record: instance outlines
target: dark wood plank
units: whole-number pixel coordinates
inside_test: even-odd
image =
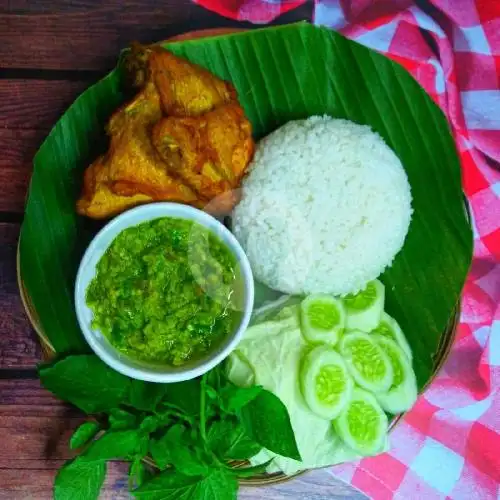
[[[0,433],[2,437],[2,445],[0,449],[0,499],[10,500],[25,499],[48,500],[52,498],[52,486],[56,472],[72,454],[68,447],[69,438],[74,429],[84,421],[84,416],[77,410],[62,403],[41,387],[38,380],[0,380]],[[127,468],[126,464],[113,463],[109,466],[104,498],[128,498],[124,484]]]
[[[64,462],[63,460],[50,462],[46,461],[35,460],[33,461],[20,461],[15,463],[18,468],[0,469],[0,479],[1,483],[0,500],[53,500],[53,483],[57,470]],[[125,500],[131,498],[126,487],[126,476],[128,465],[123,463],[113,462],[108,464],[107,477],[99,500]]]
[[[17,212],[24,212],[24,202],[28,185],[32,170],[32,159],[44,138],[60,117],[81,92],[94,82],[90,81],[46,80],[27,79],[0,79],[0,142],[3,147],[3,153],[0,157],[0,183],[2,190],[0,197],[0,211]]]
[[[260,487],[245,487],[241,488],[239,498],[242,500],[333,500],[365,500],[366,496],[350,486],[335,478],[332,473],[330,468],[317,470],[310,471],[289,481],[270,486]]]
[[[178,0],[166,0],[159,2],[152,0],[137,0],[133,2],[119,2],[115,0],[105,0],[101,2],[50,2],[45,10],[40,10],[41,0],[32,7],[31,2],[23,1],[20,8],[15,6],[16,2],[8,2],[0,12],[0,68],[31,68],[79,70],[102,70],[113,66],[120,50],[134,40],[149,43],[191,30],[203,28],[242,26],[252,27],[252,25],[239,23],[219,16],[190,2],[183,2],[181,9]],[[310,19],[312,7],[307,5],[281,17],[279,22],[290,22],[302,19]]]
[[[91,81],[46,80],[28,79],[0,79],[0,128],[19,129],[41,129],[45,131],[49,130],[80,93],[94,82]]]
[[[2,482],[2,488],[0,491],[0,500],[50,500],[52,497],[52,487],[55,474],[55,469],[50,469],[46,470],[39,467],[42,465],[39,461],[35,461],[35,467],[28,469],[23,467],[21,461],[18,468],[0,469],[0,479]]]
[[[42,141],[59,118],[80,93],[90,85],[92,81],[0,79],[0,142],[3,147],[3,153],[0,157],[0,183],[2,190],[0,197],[0,211],[17,212],[24,212],[24,202],[32,170],[32,159]]]
[[[72,431],[83,421],[82,415],[75,409],[63,404],[41,387],[38,380],[14,380],[0,380],[0,424],[2,436],[9,438],[3,440],[0,449],[0,463],[3,468],[9,468],[9,457],[14,467],[16,461],[49,460],[52,466],[54,460],[66,460],[72,456],[67,444]],[[4,483],[0,474],[0,484]]]
[[[23,213],[26,194],[32,170],[32,160],[35,153],[49,130],[29,129],[20,129],[0,128],[0,144],[2,144],[2,155],[0,155],[0,212],[14,212]]]
[[[33,368],[40,359],[41,353],[38,342],[25,314],[18,292],[16,270],[16,254],[19,231],[19,224],[0,223],[0,369],[10,368],[21,369]],[[0,393],[3,399],[3,388]]]
[[[0,11],[12,14],[23,15],[65,13],[87,12],[95,10],[103,5],[107,8],[114,9],[118,9],[123,4],[122,0],[106,0],[101,5],[94,0],[52,0],[48,2],[45,0],[0,0]],[[144,1],[140,0],[129,0],[126,5],[132,9],[137,9],[144,8]]]

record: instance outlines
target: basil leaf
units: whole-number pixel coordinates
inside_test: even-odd
[[[206,374],[206,379],[207,385],[214,389],[217,391],[220,389],[222,376],[221,375],[224,369],[222,364],[217,366],[211,370]]]
[[[219,400],[219,395],[217,391],[209,385],[206,385],[205,388],[206,393],[209,398],[213,400]]]
[[[129,389],[130,379],[120,374],[109,367],[94,355],[78,355],[65,358],[50,365],[40,366],[39,371],[39,376],[44,387],[62,399],[71,403],[88,413],[94,413],[114,408],[124,401]]]
[[[163,469],[169,465],[171,465],[184,475],[189,476],[204,476],[208,474],[210,469],[196,453],[194,444],[191,439],[184,426],[180,424],[176,424],[169,429],[163,437],[151,441],[150,446],[150,451],[153,458],[159,467]]]
[[[79,426],[73,434],[70,440],[70,449],[76,449],[80,448],[89,442],[97,434],[100,429],[100,425],[94,421],[86,422]]]
[[[99,439],[93,442],[87,450],[81,455],[81,459],[87,461],[104,460],[127,459],[136,454],[140,453],[144,439],[137,430],[127,430],[125,431],[108,431]]]
[[[163,421],[164,421],[166,426],[170,420],[180,420],[190,424],[191,425],[195,425],[198,417],[194,417],[187,414],[182,410],[169,403],[161,402],[158,408],[155,412],[155,415]]]
[[[191,477],[185,476],[172,469],[169,469],[154,477],[132,492],[134,497],[145,500],[194,500],[194,495],[202,478]]]
[[[297,445],[287,409],[278,397],[266,390],[262,390],[260,394],[246,406],[241,411],[242,421],[246,428],[248,433],[262,446],[279,455],[301,461],[301,457]]]
[[[223,469],[219,469],[213,471],[207,478],[201,481],[197,489],[195,498],[201,500],[209,500],[213,499],[222,500],[237,500],[238,482],[234,475],[229,471]]]
[[[210,426],[207,436],[207,442],[209,446],[218,456],[224,460],[245,460],[255,456],[263,447],[255,441],[247,432],[244,426],[236,420],[225,419],[225,420],[215,422]]]
[[[148,479],[149,475],[148,471],[146,466],[142,460],[142,457],[138,456],[133,461],[130,466],[129,471],[129,490],[132,490],[140,486]]]
[[[145,411],[154,411],[166,392],[167,388],[166,384],[153,383],[133,379],[131,382],[129,396],[129,404],[134,408]]]
[[[138,422],[137,416],[125,410],[119,408],[115,408],[110,410],[108,419],[110,428],[113,430],[124,430],[133,429],[137,428]]]
[[[54,487],[54,500],[97,500],[106,474],[106,465],[104,461],[88,462],[84,462],[78,458],[74,460],[66,463],[59,471],[56,477]]]
[[[172,469],[168,469],[142,485],[141,487],[132,492],[135,497],[144,500],[236,500],[238,485],[237,480],[231,472],[223,469],[214,470],[208,477],[204,478],[186,476]]]
[[[140,431],[147,434],[151,434],[161,427],[165,425],[165,419],[155,416],[149,415],[144,418],[139,427]]]
[[[178,383],[174,383],[166,385],[166,394],[162,401],[163,405],[168,408],[172,407],[172,408],[180,410],[189,416],[198,416],[200,413],[201,382],[199,378]]]
[[[250,467],[241,467],[231,469],[234,474],[238,477],[242,478],[253,477],[253,476],[265,473],[267,468],[271,463],[273,459],[271,459],[264,463]]]
[[[263,390],[262,386],[253,386],[246,388],[241,388],[234,385],[229,385],[220,390],[220,395],[221,405],[224,410],[230,413],[236,413],[256,398]]]
[[[169,466],[172,461],[168,445],[162,437],[158,439],[151,439],[149,446],[149,451],[156,465],[160,470],[164,470]]]

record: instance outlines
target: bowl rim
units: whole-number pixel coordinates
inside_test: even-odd
[[[236,347],[249,324],[254,304],[254,284],[252,270],[247,257],[241,246],[232,233],[218,220],[206,212],[187,205],[169,202],[158,202],[144,205],[125,211],[110,221],[95,235],[85,251],[79,265],[74,288],[74,300],[77,320],[84,337],[92,350],[101,360],[116,371],[132,378],[149,382],[166,383],[182,382],[202,375],[223,361]],[[85,293],[89,282],[95,274],[95,265],[118,235],[124,230],[142,223],[164,217],[179,218],[196,222],[218,236],[239,263],[244,290],[244,305],[242,317],[238,326],[216,350],[209,352],[193,366],[184,369],[180,367],[172,371],[164,371],[160,369],[150,369],[139,362],[123,355],[108,341],[102,333],[91,328],[88,320],[89,310],[85,300]],[[109,239],[107,243],[102,242]]]

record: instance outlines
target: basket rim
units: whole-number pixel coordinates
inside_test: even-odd
[[[31,325],[35,331],[41,345],[43,356],[43,361],[48,361],[56,355],[56,351],[43,330],[34,306],[24,285],[21,272],[20,237],[17,244],[16,262],[16,269],[17,281],[23,308]],[[418,394],[423,393],[435,379],[449,356],[456,336],[460,313],[460,301],[458,301],[441,336],[437,350],[432,356],[434,364],[432,375]],[[168,39],[157,42],[159,44],[212,36],[218,36],[248,31],[248,28],[224,28],[210,28],[191,31],[177,35]],[[241,485],[252,486],[260,486],[283,483],[306,473],[310,468],[288,476],[282,473],[267,474],[238,480]],[[404,417],[404,413],[394,417],[390,422],[389,433],[399,424]],[[465,204],[467,215],[470,220],[470,217],[467,204]],[[147,458],[146,463],[153,465]],[[327,465],[324,469],[332,467]]]

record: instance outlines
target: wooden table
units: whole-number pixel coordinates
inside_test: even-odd
[[[83,420],[78,411],[61,403],[40,387],[35,368],[41,357],[40,347],[23,310],[17,289],[15,259],[19,228],[23,218],[24,200],[32,168],[32,157],[42,141],[58,118],[79,93],[114,66],[118,52],[132,40],[152,42],[194,29],[220,27],[252,27],[225,19],[183,0],[0,0],[0,332],[0,499],[17,500],[41,500],[52,498],[52,484],[55,472],[70,455],[67,445],[69,434]],[[362,499],[362,495],[333,478],[328,470],[310,472],[293,481],[267,488],[242,488],[241,498],[278,500],[292,498],[313,500],[341,498]],[[125,482],[126,465],[114,462],[110,467],[107,482],[102,497],[106,499],[128,498]],[[311,18],[311,4],[279,18],[278,24]]]

